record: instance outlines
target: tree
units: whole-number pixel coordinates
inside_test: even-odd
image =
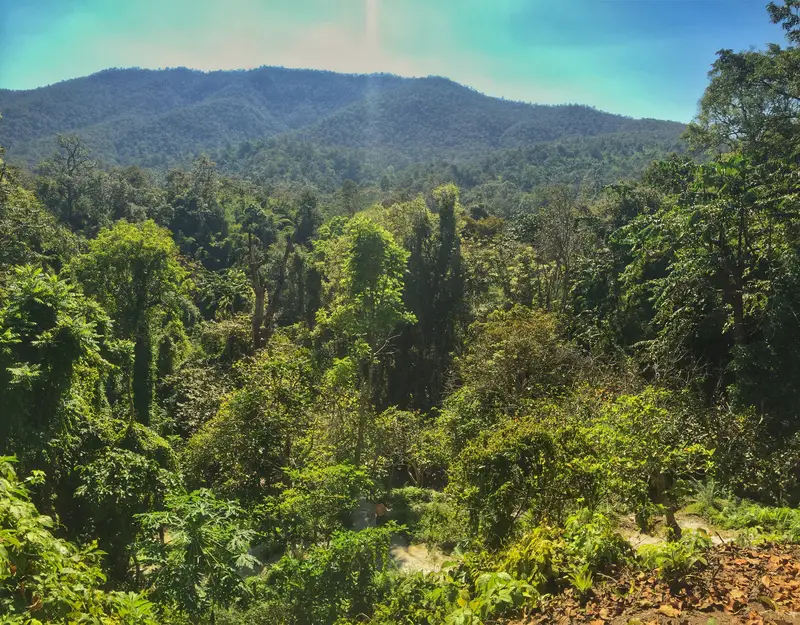
[[[115,332],[119,337],[135,341],[132,384],[132,412],[141,423],[148,424],[153,396],[154,343],[170,319],[181,320],[187,307],[185,299],[190,285],[188,274],[182,265],[175,245],[168,231],[149,221],[136,225],[121,221],[112,228],[101,231],[96,239],[89,242],[88,251],[73,261],[70,269],[87,293],[95,297],[108,311],[115,323]]]
[[[119,438],[109,445],[90,455],[80,466],[76,467],[80,484],[74,493],[86,517],[83,532],[96,537],[105,554],[110,577],[115,583],[122,584],[130,579],[130,557],[135,554],[134,543],[137,533],[136,515],[160,508],[168,492],[181,489],[174,456],[167,443],[138,424],[130,424]]]
[[[358,206],[358,200],[359,188],[357,183],[349,179],[344,180],[340,191],[342,207],[344,214],[351,217],[356,213]]]
[[[272,334],[274,321],[280,307],[284,307],[283,296],[288,287],[287,281],[290,258],[295,258],[292,269],[293,276],[297,282],[297,303],[301,313],[303,308],[307,306],[306,302],[305,283],[307,281],[304,252],[310,245],[319,221],[319,215],[316,196],[310,192],[306,191],[301,194],[295,209],[290,212],[291,228],[284,233],[283,252],[274,272],[274,285],[270,299],[264,315],[265,340],[268,340]]]
[[[272,331],[271,323],[280,302],[280,321],[281,325],[303,322],[309,326],[313,326],[317,309],[320,305],[321,283],[321,276],[313,258],[313,244],[321,219],[317,196],[313,192],[306,190],[299,195],[292,219],[294,223],[291,241],[291,255],[282,271],[278,271],[277,282],[283,286],[277,297],[272,297],[273,306],[266,311],[266,323],[268,333]]]
[[[206,267],[212,269],[219,269],[228,265],[230,251],[225,243],[229,233],[229,223],[223,207],[218,200],[218,194],[220,183],[216,170],[216,165],[208,156],[204,155],[196,159],[188,173],[182,170],[171,170],[167,175],[166,199],[171,213],[167,223],[182,253],[199,261]]]
[[[190,483],[213,486],[217,490],[244,500],[258,500],[273,490],[284,478],[283,468],[302,463],[302,447],[295,449],[295,445],[307,429],[312,398],[312,380],[310,354],[306,351],[277,334],[250,362],[243,362],[236,368],[241,380],[241,386],[224,398],[218,413],[191,438],[187,446],[185,459],[189,472]]]
[[[44,197],[44,203],[70,227],[77,230],[83,228],[86,216],[79,213],[79,203],[85,193],[87,183],[96,166],[91,157],[91,152],[82,138],[74,134],[59,135],[57,139],[58,151],[39,167],[46,178],[40,181],[39,190],[40,197]]]
[[[404,240],[404,245],[409,251],[409,272],[404,287],[404,302],[417,320],[417,324],[403,326],[398,342],[398,353],[395,365],[397,373],[392,376],[393,387],[390,391],[397,402],[426,410],[440,402],[460,332],[465,324],[466,312],[460,234],[457,226],[460,210],[458,189],[452,184],[435,189],[436,216],[431,214],[420,200],[399,209],[411,212],[411,227]]]
[[[5,153],[5,148],[0,144],[0,206],[5,202],[7,195],[7,189],[9,185],[8,176],[8,165],[4,162],[3,157]],[[0,115],[0,120],[2,120],[2,115]]]
[[[17,453],[27,470],[47,468],[58,478],[73,468],[61,458],[69,446],[71,430],[91,418],[103,403],[102,383],[109,367],[106,357],[116,348],[110,340],[111,323],[107,315],[95,302],[85,297],[64,279],[33,266],[20,266],[13,270],[4,291],[0,291],[0,401],[3,407],[3,427],[0,431],[0,453]]]
[[[553,264],[547,287],[546,308],[550,310],[565,311],[572,279],[572,272],[578,256],[585,244],[580,221],[582,211],[579,205],[575,190],[565,185],[548,187],[544,193],[544,202],[536,215],[535,241],[537,250],[545,262]]]
[[[747,405],[758,398],[760,411],[779,409],[788,415],[796,405],[794,368],[779,364],[794,361],[794,325],[785,314],[797,304],[794,287],[797,263],[796,201],[779,180],[763,180],[763,170],[743,155],[729,154],[697,168],[690,188],[679,195],[667,197],[658,211],[637,218],[620,232],[633,248],[632,260],[622,276],[631,294],[645,292],[653,303],[652,336],[647,341],[649,363],[663,380],[682,376],[711,396],[732,385],[736,396]],[[775,395],[765,391],[765,379],[771,379]]]
[[[345,251],[341,273],[331,285],[332,297],[328,307],[319,313],[319,323],[345,338],[363,341],[373,353],[383,348],[392,337],[392,332],[397,324],[403,322],[414,323],[414,317],[406,311],[402,299],[403,282],[408,253],[396,243],[390,233],[367,218],[357,216],[347,224],[344,235]]]
[[[482,322],[476,322],[470,329],[470,340],[464,353],[456,360],[456,371],[460,382],[480,394],[484,401],[494,404],[502,403],[511,408],[526,399],[538,399],[564,390],[575,376],[580,359],[577,351],[558,336],[555,317],[543,311],[517,306],[508,311],[497,310]]]
[[[268,341],[273,331],[276,317],[283,308],[285,292],[291,287],[287,282],[290,272],[301,284],[296,285],[298,303],[301,307],[305,305],[305,282],[304,252],[314,234],[319,219],[316,196],[309,192],[303,192],[297,202],[280,199],[271,199],[258,203],[251,198],[247,198],[243,216],[243,232],[246,237],[246,264],[255,298],[252,319],[253,350],[258,349]]]
[[[532,244],[533,237],[527,234],[528,228],[520,224],[510,224],[498,217],[477,215],[479,219],[467,218],[463,234],[464,280],[465,298],[469,303],[474,317],[481,318],[496,309],[519,305],[540,307],[546,309],[552,298],[549,266],[543,262]]]
[[[643,529],[647,529],[647,520],[655,511],[664,512],[668,525],[678,539],[681,532],[674,516],[681,493],[688,479],[708,473],[712,466],[713,447],[718,441],[705,440],[685,406],[678,402],[667,392],[648,388],[638,395],[623,395],[602,406],[583,434],[595,446],[592,457],[603,458],[606,486],[626,508],[634,511]]]
[[[402,298],[403,281],[408,253],[396,243],[390,233],[365,217],[357,216],[347,224],[343,240],[345,249],[340,271],[332,283],[332,295],[328,306],[318,312],[317,321],[322,329],[329,329],[339,338],[350,342],[350,350],[362,367],[362,391],[354,462],[359,466],[363,449],[367,415],[372,404],[379,358],[389,350],[397,324],[416,322],[414,315],[406,311]],[[327,259],[335,263],[336,259]]]
[[[626,298],[647,298],[653,310],[652,323],[640,345],[647,347],[647,365],[660,379],[695,383],[709,399],[726,395],[742,408],[753,404],[761,415],[769,415],[776,429],[795,431],[794,417],[798,404],[796,368],[786,364],[795,361],[796,323],[788,319],[796,306],[798,210],[797,156],[800,152],[800,86],[800,51],[795,45],[785,48],[772,44],[764,51],[720,51],[697,117],[688,134],[695,144],[718,152],[708,164],[680,166],[674,160],[652,168],[649,177],[666,195],[658,209],[638,216],[615,237],[629,246],[632,258],[621,279],[626,285]],[[797,3],[792,0],[779,7],[773,3],[769,8],[773,20],[782,21],[791,41],[796,31]]]
[[[322,540],[329,541],[334,532],[350,528],[352,515],[358,508],[360,499],[368,495],[374,486],[363,471],[346,464],[326,466],[307,465],[301,469],[288,470],[288,475],[290,486],[281,492],[279,496],[269,502],[269,508],[273,514],[283,542],[289,545],[315,546]]]
[[[700,113],[689,129],[688,136],[695,145],[719,151],[736,150],[756,163],[796,154],[799,139],[797,119],[800,114],[800,84],[796,78],[800,73],[800,49],[794,45],[784,48],[771,43],[765,51],[749,51],[735,52],[727,48],[720,51],[710,73],[710,82],[700,102]],[[796,0],[785,0],[783,7],[771,2],[768,8],[773,23],[781,23],[791,43],[798,44],[798,5]]]
[[[258,350],[263,346],[264,322],[268,288],[266,271],[269,260],[270,248],[277,242],[280,228],[283,220],[272,211],[255,205],[249,205],[245,210],[245,218],[243,229],[247,237],[247,266],[251,287],[254,293],[254,305],[252,317],[252,344],[253,350]]]
[[[456,452],[481,431],[492,427],[505,416],[522,414],[533,401],[563,396],[578,376],[581,360],[577,350],[558,336],[555,317],[544,311],[517,306],[508,311],[496,310],[485,321],[472,324],[464,353],[455,360],[454,379],[460,385],[444,402],[439,422],[450,438],[451,450]]]
[[[77,239],[64,225],[59,223],[56,217],[42,206],[35,194],[21,186],[16,180],[16,172],[12,169],[3,169],[4,165],[0,158],[0,274],[8,271],[11,266],[28,264],[45,265],[57,270],[77,252]]]

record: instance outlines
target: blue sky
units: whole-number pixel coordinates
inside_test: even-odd
[[[626,115],[688,121],[693,116],[716,51],[721,48],[744,49],[783,39],[779,27],[770,24],[762,0],[0,0],[0,88],[28,89],[112,67],[189,67],[206,70],[278,65],[355,72],[385,71],[409,76],[442,75],[494,96],[539,103],[579,103]]]

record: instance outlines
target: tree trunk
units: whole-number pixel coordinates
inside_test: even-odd
[[[133,390],[133,403],[134,413],[137,421],[145,425],[150,425],[150,412],[153,390],[152,361],[152,349],[149,329],[145,325],[137,330],[134,349],[133,378],[132,382]]]
[[[373,366],[372,357],[370,356],[365,384],[359,404],[356,444],[354,459],[355,466],[360,468],[364,444],[365,432],[372,395],[373,375]]]
[[[259,273],[260,266],[256,259],[255,244],[252,234],[248,234],[249,259],[251,284],[255,295],[255,303],[252,320],[252,335],[253,349],[258,350],[261,346],[261,330],[264,320],[264,314],[266,294],[266,287]]]
[[[254,350],[260,349],[262,343],[262,328],[264,321],[264,316],[266,289],[261,284],[254,284],[253,288],[255,293],[255,306],[252,319],[252,337]]]
[[[742,287],[741,278],[737,276],[736,284],[733,290],[731,300],[733,311],[734,320],[733,327],[735,345],[742,348],[746,343],[746,334],[744,326],[744,309]]]
[[[286,282],[286,269],[289,258],[294,248],[293,243],[293,236],[290,236],[287,241],[286,247],[280,264],[277,281],[276,285],[269,302],[264,317],[264,342],[268,341],[272,333],[272,326],[274,317],[277,311],[278,303]]]

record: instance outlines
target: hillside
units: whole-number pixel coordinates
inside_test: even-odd
[[[683,130],[682,124],[652,120],[636,120],[577,105],[553,106],[531,105],[492,98],[443,78],[407,79],[389,75],[347,75],[330,72],[264,67],[252,70],[203,72],[181,68],[164,70],[115,69],[29,91],[0,90],[0,138],[10,158],[32,164],[51,154],[58,133],[74,132],[83,135],[101,160],[112,163],[158,166],[184,161],[202,151],[212,151],[252,140],[280,137],[326,147],[368,150],[362,157],[399,166],[438,159],[465,160],[497,150],[526,147],[533,143],[624,132],[635,135],[655,133],[674,141]]]

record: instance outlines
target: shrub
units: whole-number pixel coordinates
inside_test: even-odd
[[[445,551],[450,551],[458,545],[466,545],[470,540],[468,528],[468,512],[455,501],[452,497],[439,493],[428,504],[424,505],[414,537],[415,540],[438,546]]]
[[[27,623],[84,622],[88,614],[98,622],[111,622],[126,625],[155,625],[154,607],[144,596],[134,593],[107,592],[101,589],[106,580],[100,568],[101,554],[94,544],[82,548],[54,536],[52,530],[54,523],[49,517],[40,515],[31,501],[27,485],[18,479],[9,457],[0,457],[0,611],[3,623]],[[41,475],[34,475],[27,483],[40,481]]]
[[[444,622],[449,625],[478,625],[487,619],[509,615],[526,604],[533,606],[538,596],[536,589],[526,581],[517,579],[505,572],[485,572],[478,577],[475,583],[475,591],[474,596],[466,595],[462,592],[456,600],[457,609],[450,613]]]
[[[454,605],[463,587],[447,574],[436,574],[416,573],[411,575],[397,575],[388,580],[389,586],[387,595],[375,608],[374,616],[369,620],[370,625],[438,625],[444,622]]]
[[[590,440],[596,457],[602,459],[603,478],[609,493],[620,500],[623,505],[636,513],[644,526],[647,516],[656,507],[665,507],[669,514],[686,488],[687,480],[707,474],[713,466],[711,459],[713,452],[710,442],[705,443],[704,438],[693,425],[685,406],[668,392],[649,388],[636,395],[623,395],[603,405],[598,416],[586,429],[585,436]]]
[[[196,621],[247,596],[247,590],[240,575],[240,570],[255,567],[259,562],[248,553],[256,534],[249,528],[244,512],[235,502],[219,500],[209,490],[200,490],[187,494],[171,494],[166,497],[165,510],[139,515],[141,534],[138,557],[146,583],[156,589],[154,595],[163,605],[172,608]]]
[[[700,566],[708,565],[705,555],[711,544],[711,540],[706,532],[687,530],[679,540],[656,545],[645,545],[639,548],[638,555],[643,567],[658,571],[658,576],[672,585],[676,585]]]
[[[518,578],[527,580],[539,590],[542,591],[560,576],[565,567],[566,556],[565,554],[566,546],[559,530],[546,526],[541,526],[528,533],[505,550],[498,559],[498,568]]]
[[[349,528],[352,514],[358,507],[360,498],[365,496],[375,487],[364,472],[350,465],[342,464],[330,466],[309,466],[300,470],[287,470],[287,476],[292,486],[283,490],[279,496],[270,499],[261,509],[274,524],[274,531],[281,535],[276,537],[291,544],[313,544],[321,540],[328,540],[334,532]]]
[[[248,622],[257,625],[279,623],[290,625],[314,625],[318,623],[332,623],[371,612],[371,607],[379,600],[383,577],[390,566],[389,547],[392,534],[398,530],[397,526],[391,523],[383,527],[371,528],[358,532],[340,532],[334,535],[329,545],[313,547],[300,556],[286,555],[263,572],[252,584],[255,602],[239,621],[229,620],[225,622]]]
[[[576,566],[586,567],[589,573],[600,571],[610,565],[626,562],[633,553],[629,543],[616,531],[611,520],[603,514],[584,509],[570,516],[566,521],[564,535],[569,559],[574,562]]]
[[[757,534],[761,534],[771,539],[800,543],[800,509],[795,509],[783,507],[769,507],[746,501],[735,502],[724,502],[719,509],[703,506],[700,513],[717,526],[727,529],[744,530],[753,530]]]

